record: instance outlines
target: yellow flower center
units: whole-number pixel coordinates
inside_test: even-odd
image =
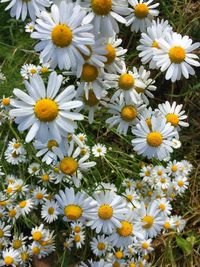
[[[42,67],[40,70],[41,73],[43,74],[48,72],[50,70],[46,67]]]
[[[112,0],[91,0],[91,4],[93,12],[98,15],[101,16],[108,15],[112,8]]]
[[[160,177],[160,182],[163,183],[167,182],[166,181],[166,180],[163,176],[161,179]]]
[[[0,238],[4,237],[4,232],[1,228],[0,231]]]
[[[77,205],[75,205],[71,204],[73,205],[69,205],[64,208],[64,213],[66,217],[70,220],[78,220],[82,215],[83,211],[81,207]]]
[[[37,199],[39,200],[43,199],[43,194],[41,193],[37,193],[36,196]]]
[[[119,79],[119,80],[118,84],[121,89],[126,90],[131,90],[129,89],[133,88],[135,82],[134,77],[130,74],[122,74]]]
[[[8,194],[11,194],[13,191],[12,187],[8,187],[6,190],[7,195]]]
[[[136,264],[134,263],[129,263],[129,267],[136,267]]]
[[[157,173],[158,175],[162,175],[163,174],[162,170],[158,170]]]
[[[180,187],[184,186],[184,182],[182,181],[178,181],[178,186]]]
[[[164,225],[164,226],[165,229],[169,229],[170,227],[170,223],[169,222],[165,222]]]
[[[120,251],[116,251],[115,254],[116,258],[118,259],[122,259],[123,257],[123,252],[119,250]]]
[[[18,148],[22,145],[19,143],[14,143],[13,146],[13,148],[17,149]]]
[[[14,209],[13,209],[11,210],[10,210],[8,214],[10,218],[11,217],[12,218],[13,216],[14,218],[17,213],[18,212]]]
[[[98,76],[99,72],[98,74],[98,70],[96,66],[91,65],[87,63],[86,62],[83,66],[81,77],[82,80],[86,82],[92,82],[96,80]]]
[[[110,44],[107,44],[106,49],[108,53],[106,54],[107,62],[104,64],[112,64],[114,61],[116,57],[116,51],[114,47]]]
[[[29,256],[27,252],[22,252],[20,255],[22,260],[24,261],[28,260]]]
[[[169,121],[174,127],[178,125],[179,121],[179,117],[175,114],[172,114],[170,113],[166,115],[166,119],[168,123]]]
[[[104,204],[100,206],[98,210],[98,216],[103,220],[108,220],[112,217],[113,213],[113,210],[111,206],[107,204]]]
[[[126,221],[122,221],[121,223],[121,227],[117,229],[117,231],[120,236],[127,237],[131,235],[133,230],[133,226],[130,222]]]
[[[144,93],[145,91],[145,89],[139,87],[135,87],[136,92],[139,93]]]
[[[25,201],[21,201],[19,204],[19,207],[22,208],[26,207],[27,203],[28,202],[24,200]]]
[[[43,174],[41,177],[42,181],[47,182],[49,181],[49,175],[47,174]]]
[[[83,100],[85,104],[92,107],[93,106],[97,105],[99,102],[99,101],[96,97],[93,91],[94,90],[89,90],[88,98],[87,100],[84,94],[83,99]]]
[[[0,201],[0,206],[6,206],[7,205],[7,201]]]
[[[152,43],[152,47],[155,48],[159,49],[160,48],[157,41],[155,41]]]
[[[8,266],[14,263],[14,259],[10,256],[6,256],[4,259],[5,264]]]
[[[171,170],[172,172],[176,172],[178,169],[176,165],[172,165],[174,166],[171,166]]]
[[[145,176],[150,176],[150,172],[148,171],[146,171],[145,174]]]
[[[22,241],[20,240],[14,240],[13,243],[13,248],[15,249],[19,249],[22,245]]]
[[[15,152],[13,152],[12,155],[13,158],[18,158],[19,156],[20,155]]]
[[[131,202],[133,199],[132,195],[128,195],[127,194],[126,199]]]
[[[45,98],[37,101],[34,107],[35,116],[41,121],[46,122],[50,122],[54,120],[57,116],[59,111],[58,105],[54,100]]]
[[[36,241],[40,241],[42,238],[42,233],[39,231],[37,231],[33,233],[32,236],[33,240]]]
[[[38,255],[40,252],[40,248],[38,247],[34,247],[33,246],[32,251],[34,255]]]
[[[186,52],[185,49],[179,46],[176,46],[172,47],[169,51],[169,57],[172,63],[179,64],[184,61],[186,56]]]
[[[4,106],[8,106],[10,103],[10,99],[8,98],[4,98],[2,99],[2,103]]]
[[[147,215],[143,217],[142,222],[146,224],[143,225],[143,228],[147,229],[151,228],[154,222],[154,218],[152,216],[148,215]]]
[[[113,263],[113,267],[120,267],[120,263],[116,261]]]
[[[54,147],[58,147],[58,144],[56,140],[49,140],[47,144],[48,150],[52,151],[53,146]]]
[[[122,108],[121,112],[121,116],[123,119],[124,120],[128,122],[129,122],[135,119],[137,115],[137,110],[132,106],[126,106]]]
[[[55,208],[52,207],[48,208],[48,213],[49,215],[53,215],[55,210],[53,209]]]
[[[69,46],[71,44],[73,36],[72,30],[65,24],[59,24],[54,27],[51,34],[52,42],[57,46],[62,48],[65,47]]]
[[[165,211],[166,210],[166,206],[164,204],[160,204],[159,207],[161,210]]]
[[[74,174],[77,171],[78,167],[78,163],[74,158],[70,157],[64,157],[61,161],[59,166],[61,171],[65,174],[70,175]]]
[[[101,251],[105,249],[105,244],[101,242],[99,244],[98,242],[97,248]]]
[[[76,242],[80,242],[81,238],[80,235],[75,235],[74,238],[75,243]]]
[[[150,146],[154,147],[158,147],[162,144],[163,140],[163,139],[162,135],[158,132],[152,132],[148,134],[147,137],[147,142],[149,145]]]
[[[30,72],[32,74],[34,74],[38,71],[35,69],[31,69]]]
[[[151,131],[152,128],[151,119],[149,118],[147,119],[146,120],[147,125]]]
[[[79,226],[75,226],[74,228],[74,232],[79,233],[81,231],[81,227]]]
[[[141,182],[137,182],[136,185],[136,186],[137,189],[141,189],[142,187],[142,183]]]
[[[147,5],[144,3],[141,3],[137,4],[134,8],[134,12],[136,17],[140,19],[142,19],[146,17],[149,13],[149,9]]]
[[[142,244],[142,248],[145,249],[146,249],[150,246],[149,245],[147,242],[143,242]]]

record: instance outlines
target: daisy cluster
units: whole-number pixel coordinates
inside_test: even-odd
[[[157,87],[155,78],[147,68],[167,73],[164,78],[173,82],[195,74],[194,67],[200,66],[195,50],[199,47],[199,43],[192,44],[192,40],[187,36],[182,36],[174,31],[167,21],[157,19],[159,4],[152,0],[88,0],[66,1],[32,0],[28,1],[14,0],[1,0],[1,3],[9,2],[7,8],[13,18],[24,20],[30,16],[31,20],[24,28],[36,42],[35,49],[39,58],[39,64],[25,63],[21,69],[25,90],[14,88],[13,96],[1,98],[0,125],[8,127],[12,134],[6,140],[2,154],[4,158],[0,174],[2,180],[0,198],[0,266],[30,266],[33,257],[43,258],[62,248],[67,253],[84,250],[89,252],[86,262],[81,262],[77,266],[107,267],[134,266],[151,266],[150,259],[155,246],[154,241],[158,235],[182,231],[186,223],[185,219],[177,215],[173,206],[176,198],[182,196],[189,184],[188,179],[193,167],[187,160],[177,161],[170,158],[173,151],[181,146],[179,139],[181,128],[189,126],[182,104],[166,101],[153,109],[150,105]],[[85,134],[89,128],[96,130],[96,124],[108,127],[107,136],[111,130],[123,139],[127,134],[132,140],[130,145],[136,158],[140,161],[142,155],[146,162],[138,171],[128,170],[135,174],[128,179],[125,172],[120,185],[115,182],[112,173],[102,174],[96,163],[116,169],[109,160],[112,149],[103,144],[92,141],[90,136]],[[126,59],[127,49],[122,47],[123,40],[119,38],[120,27],[129,27],[133,33],[142,32],[137,49],[143,65],[139,67],[127,66]],[[106,184],[103,175],[108,177]]]

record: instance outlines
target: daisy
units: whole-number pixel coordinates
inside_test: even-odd
[[[158,18],[157,21],[152,21],[152,23],[148,28],[147,26],[147,31],[145,34],[144,31],[141,35],[140,44],[136,49],[141,52],[139,53],[139,57],[140,57],[143,64],[145,64],[149,63],[149,68],[153,69],[157,68],[156,63],[153,59],[154,53],[154,51],[156,51],[160,48],[157,41],[161,38],[165,39],[166,33],[168,32],[172,32],[172,28],[171,27],[168,23],[168,21],[161,20],[161,22]]]
[[[137,70],[134,66],[133,71],[136,75],[139,75],[139,79],[146,85],[144,89],[142,88],[137,87],[135,88],[136,92],[140,94],[141,97],[144,102],[144,103],[148,105],[149,103],[148,97],[150,98],[154,98],[154,95],[151,93],[157,89],[157,88],[154,84],[155,82],[156,81],[150,78],[149,78],[151,73],[149,72],[151,71],[146,71],[143,66],[140,66],[139,70]]]
[[[169,177],[167,175],[163,175],[158,177],[155,179],[155,186],[156,188],[165,190],[166,189],[170,186],[171,181]]]
[[[72,100],[75,95],[75,91],[74,86],[69,86],[59,94],[58,94],[62,81],[62,75],[57,75],[56,72],[52,72],[49,77],[48,84],[46,89],[42,79],[38,74],[30,78],[30,84],[27,80],[25,83],[26,88],[30,94],[25,93],[18,89],[14,89],[14,94],[21,100],[12,100],[11,104],[15,108],[10,111],[10,116],[15,118],[15,122],[19,124],[18,128],[21,132],[29,128],[29,131],[26,137],[26,142],[30,142],[34,137],[42,142],[48,141],[48,137],[51,136],[60,143],[61,139],[61,136],[65,136],[68,132],[72,133],[76,126],[75,120],[81,120],[84,118],[80,113],[70,112],[70,109],[76,108],[82,105],[82,101],[74,101]]]
[[[12,222],[10,223],[15,224],[17,219],[18,219],[20,215],[20,211],[19,211],[18,207],[14,206],[11,204],[8,208],[7,210],[7,214],[6,214],[8,218],[8,222]]]
[[[55,196],[59,207],[58,212],[64,216],[63,220],[68,221],[84,220],[90,218],[93,211],[97,204],[96,203],[92,198],[87,196],[86,193],[79,191],[76,195],[73,188],[65,188],[65,191],[60,190],[59,192],[60,193]]]
[[[177,232],[181,232],[185,227],[186,223],[186,220],[182,219],[182,217],[180,216],[174,215],[176,216],[171,216],[170,220],[172,221],[173,228],[177,230]]]
[[[40,242],[45,239],[46,231],[44,228],[44,225],[42,224],[39,226],[35,226],[37,227],[32,228],[31,233],[31,237],[28,239],[32,240],[31,239],[37,242]]]
[[[11,266],[16,267],[14,266],[18,265],[19,261],[19,255],[18,251],[17,251],[12,248],[8,248],[10,249],[3,250],[2,253],[2,259],[0,259],[0,266]]]
[[[57,220],[58,216],[58,206],[57,202],[56,202],[52,200],[46,200],[44,204],[42,206],[41,212],[41,216],[47,223],[51,223],[56,220]]]
[[[160,48],[156,52],[153,58],[154,61],[156,61],[157,67],[163,72],[167,70],[165,77],[168,81],[170,78],[172,82],[174,82],[181,79],[182,75],[187,79],[189,78],[189,75],[194,75],[195,72],[192,66],[199,67],[200,65],[198,61],[198,56],[193,53],[192,52],[200,46],[200,43],[196,43],[192,44],[192,40],[187,36],[182,37],[180,34],[174,32],[172,33],[167,33],[165,40],[161,38],[157,41]]]
[[[173,180],[174,189],[179,193],[177,194],[181,194],[185,192],[185,191],[188,187],[189,183],[187,178],[186,177],[178,176],[174,179],[176,180]]]
[[[12,153],[21,154],[25,154],[25,150],[23,146],[20,141],[18,141],[14,138],[13,137],[12,141],[9,141],[8,146],[8,151],[9,149]]]
[[[101,232],[105,234],[111,234],[114,228],[117,227],[121,227],[121,225],[120,220],[124,220],[124,215],[127,211],[126,204],[122,197],[121,197],[117,195],[112,191],[108,191],[104,192],[100,192],[94,193],[94,198],[97,202],[98,204],[97,208],[93,211],[93,215],[91,212],[91,217],[89,221],[87,222],[87,226],[91,226],[91,229],[95,229],[97,234]]]
[[[71,251],[71,250],[73,246],[73,239],[71,238],[66,238],[64,244],[63,242],[64,249],[65,249],[69,251]]]
[[[135,226],[138,229],[140,229],[140,231],[143,235],[144,233],[145,238],[151,237],[151,238],[156,236],[161,230],[163,226],[165,220],[165,216],[161,213],[157,206],[157,205],[156,201],[150,202],[147,208],[146,209],[144,202],[141,203],[141,207],[140,208],[133,211],[134,215],[133,218],[133,222]]]
[[[26,160],[26,153],[25,149],[23,154],[17,154],[16,152],[12,152],[8,149],[6,149],[5,153],[4,153],[6,161],[11,164],[13,165],[17,165],[21,163],[26,162],[27,158]]]
[[[28,264],[31,262],[30,253],[30,252],[28,248],[29,247],[23,246],[22,247],[19,251],[20,262],[18,263],[21,264],[23,266],[24,264]]]
[[[84,8],[87,8],[89,12],[87,16],[84,18],[83,23],[85,24],[92,23],[94,26],[94,33],[96,37],[99,35],[105,37],[111,37],[117,33],[119,33],[119,27],[117,22],[121,22],[119,23],[125,24],[126,22],[125,18],[122,16],[128,15],[130,12],[127,1],[123,0],[83,0],[83,2],[81,3]]]
[[[58,6],[54,4],[51,7],[51,13],[45,11],[41,12],[40,17],[36,21],[35,30],[30,36],[35,39],[39,39],[40,41],[35,47],[35,51],[41,51],[40,58],[40,62],[50,62],[52,68],[54,68],[58,65],[59,69],[76,69],[77,65],[84,63],[84,59],[82,55],[90,56],[89,46],[94,44],[94,36],[90,32],[93,28],[91,24],[83,25],[82,23],[84,16],[85,18],[86,12],[77,4],[73,4],[73,2],[68,2],[62,1]]]
[[[47,194],[47,190],[44,188],[39,187],[35,187],[32,193],[32,195],[35,205],[42,204],[43,204],[48,195]]]
[[[84,230],[85,228],[82,222],[75,222],[71,223],[71,228],[73,233],[78,233]]]
[[[143,239],[135,240],[135,244],[140,254],[141,252],[144,255],[146,255],[150,253],[154,250],[152,246],[151,245],[152,241],[151,237],[150,239]]]
[[[0,239],[6,237],[10,237],[11,235],[11,231],[10,233],[12,226],[8,224],[7,226],[5,222],[1,222],[0,220]]]
[[[181,147],[182,143],[178,140],[174,138],[175,139],[172,139],[173,144],[174,142],[174,147],[173,145],[174,149],[177,149]]]
[[[105,235],[99,235],[95,238],[96,237],[93,237],[91,242],[90,243],[93,254],[95,254],[95,255],[100,257],[106,254],[108,247],[108,237],[105,237]]]
[[[155,157],[161,160],[168,156],[169,154],[173,152],[173,142],[170,140],[176,135],[176,131],[174,131],[174,127],[169,123],[167,123],[165,118],[153,116],[151,120],[151,131],[144,120],[141,120],[132,131],[136,138],[132,140],[132,145],[134,146],[134,150],[139,154],[143,154],[141,155],[146,156],[149,158]]]
[[[37,175],[38,173],[39,175],[40,168],[40,164],[39,164],[35,162],[33,163],[31,163],[28,168],[28,173],[32,175],[33,174]]]
[[[34,201],[31,199],[24,199],[26,200],[21,200],[18,204],[19,209],[21,214],[24,216],[25,216],[30,213],[31,209],[32,210],[34,206]]]
[[[140,31],[145,33],[147,26],[151,25],[153,18],[159,14],[159,11],[155,9],[155,8],[159,6],[159,3],[151,4],[154,0],[150,0],[146,2],[145,2],[142,0],[128,0],[128,1],[132,8],[131,14],[127,17],[126,18],[127,22],[126,25],[129,26],[131,25],[131,31],[136,32]]]
[[[83,143],[85,143],[87,141],[87,137],[86,134],[82,133],[80,133],[76,135],[79,140]]]
[[[6,111],[8,111],[10,108],[10,97],[5,97],[3,94],[3,97],[0,102],[0,107]]]
[[[130,209],[134,209],[136,206],[137,208],[140,207],[140,200],[139,202],[140,197],[135,190],[127,188],[125,191],[124,196],[127,203],[127,205]]]
[[[35,23],[34,22],[30,22],[26,24],[25,27],[25,32],[32,33],[33,32],[35,27]]]
[[[16,192],[19,197],[22,197],[28,193],[29,189],[29,185],[25,184],[25,181],[21,179],[15,179],[14,183],[13,184],[13,188],[15,192]]]
[[[107,150],[106,146],[99,143],[97,144],[92,147],[92,152],[95,157],[104,157],[107,151]]]
[[[85,240],[85,233],[83,232],[78,232],[80,233],[71,234],[70,237],[71,238],[74,240],[76,247],[77,248],[82,248],[83,244],[84,246]]]
[[[167,216],[171,214],[172,207],[169,201],[165,198],[160,198],[162,199],[158,199],[156,200],[158,207],[158,209],[166,215],[167,215]]]
[[[183,105],[182,104],[178,105],[177,104],[175,101],[171,104],[167,101],[165,103],[161,104],[158,105],[158,109],[156,111],[161,113],[166,118],[167,122],[171,123],[177,130],[180,130],[180,127],[188,127],[189,125],[188,123],[183,120],[187,119],[187,115],[185,115],[185,111],[183,110],[182,109]]]
[[[107,61],[105,63],[105,70],[109,73],[115,73],[113,74],[121,73],[125,67],[125,63],[124,58],[127,51],[127,49],[122,49],[124,48],[120,46],[122,42],[122,39],[116,38],[116,36],[112,36],[114,37],[109,38],[106,43],[106,50],[107,52],[106,57]]]
[[[49,184],[54,182],[55,177],[53,171],[49,171],[45,172],[44,170],[41,172],[43,173],[37,176],[39,179],[39,183],[41,183],[45,186],[49,185]]]
[[[20,73],[23,78],[27,80],[31,77],[38,73],[39,71],[39,70],[38,66],[31,64],[24,64],[21,69],[20,72]]]
[[[180,162],[178,162],[175,160],[173,161],[169,161],[166,168],[168,174],[173,176],[177,176],[179,174],[181,166]]]
[[[100,261],[91,262],[93,261],[91,259],[90,264],[90,266],[93,267],[112,267],[113,266],[112,263],[110,263],[104,260],[105,259],[100,259]],[[84,267],[89,266],[87,265],[85,266],[84,264]]]
[[[138,102],[133,102],[133,100],[129,98],[123,99],[125,98],[121,97],[116,99],[108,105],[109,108],[108,113],[113,114],[113,116],[107,119],[105,122],[109,124],[109,128],[111,128],[114,126],[118,125],[117,130],[118,133],[126,135],[128,131],[129,127],[131,127],[139,122],[138,117],[138,115],[146,106],[142,104],[142,103],[138,97]]]
[[[36,16],[39,16],[41,11],[45,10],[45,8],[50,6],[50,1],[48,0],[38,1],[40,0],[31,0],[27,2],[26,1],[18,0],[11,1],[9,0],[1,0],[1,3],[8,2],[10,2],[8,6],[7,6],[5,10],[9,10],[10,8],[10,13],[11,17],[16,17],[17,21],[21,16],[22,21],[24,21],[26,19],[27,15],[35,22]]]
[[[19,235],[13,237],[12,242],[12,246],[15,250],[19,250],[24,246],[26,242],[27,236],[24,237],[23,233]]]

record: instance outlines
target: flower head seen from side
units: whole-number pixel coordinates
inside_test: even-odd
[[[74,86],[69,86],[59,94],[58,93],[62,83],[62,75],[57,75],[56,72],[52,72],[49,77],[47,88],[46,89],[42,79],[38,74],[30,78],[30,82],[25,81],[25,84],[28,94],[18,89],[14,89],[14,93],[19,100],[12,100],[11,103],[14,108],[10,112],[10,116],[15,118],[15,122],[20,125],[18,127],[19,131],[23,131],[29,128],[29,131],[26,137],[26,142],[29,142],[35,138],[36,138],[42,142],[48,142],[48,136],[52,136],[57,142],[61,141],[61,136],[64,136],[68,133],[72,133],[76,127],[76,120],[82,120],[83,116],[78,113],[69,111],[72,109],[80,107],[83,103],[80,101],[74,101],[72,100],[75,95]]]
[[[179,34],[174,32],[172,33],[167,33],[165,39],[162,38],[158,40],[157,39],[160,49],[155,52],[153,59],[156,63],[158,68],[163,72],[166,71],[166,75],[165,76],[166,80],[170,80],[174,82],[181,79],[183,75],[187,80],[189,77],[189,75],[195,75],[195,71],[193,67],[199,67],[200,65],[198,61],[198,57],[193,51],[199,47],[200,43],[196,43],[192,44],[192,40],[187,36],[182,36]]]
[[[136,138],[132,140],[132,145],[134,146],[134,150],[139,154],[142,154],[143,156],[147,156],[147,158],[152,158],[154,157],[160,159],[158,160],[162,160],[168,156],[169,156],[169,154],[173,152],[173,143],[171,140],[176,134],[176,132],[171,124],[166,122],[166,119],[160,116],[159,117],[153,116],[151,120],[151,128],[150,130],[145,120],[141,120],[132,130],[132,131]]]
[[[89,46],[94,44],[94,37],[92,33],[90,33],[92,29],[92,24],[82,25],[82,21],[86,14],[86,13],[79,5],[72,2],[68,3],[62,1],[59,6],[53,4],[51,7],[51,12],[49,13],[45,11],[41,13],[40,17],[36,21],[35,30],[30,36],[35,39],[39,39],[40,41],[35,47],[36,51],[41,51],[40,58],[41,62],[50,62],[52,68],[57,66],[61,69],[65,69],[68,70],[72,68],[76,69],[77,65],[84,63],[84,59],[82,55],[89,56],[90,52]]]
[[[91,22],[94,26],[94,33],[96,37],[100,35],[100,36],[105,37],[111,37],[117,33],[119,32],[119,27],[117,22],[124,24],[127,22],[123,16],[128,15],[130,12],[127,1],[125,0],[85,0],[83,1],[82,2],[82,6],[88,9],[89,13],[88,14],[84,19],[83,22],[86,24]]]
[[[131,13],[128,17],[126,17],[127,22],[126,24],[127,26],[131,25],[131,31],[135,32],[142,31],[140,32],[145,32],[147,27],[150,25],[153,19],[153,17],[158,16],[159,12],[159,11],[155,9],[155,8],[159,6],[159,3],[152,3],[154,0],[145,1],[141,0],[128,0],[128,1],[132,8]]]

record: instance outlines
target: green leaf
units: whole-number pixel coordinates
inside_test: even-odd
[[[183,252],[187,255],[191,254],[193,246],[192,246],[191,242],[190,242],[187,240],[181,237],[177,236],[176,239],[177,245],[181,248]]]

